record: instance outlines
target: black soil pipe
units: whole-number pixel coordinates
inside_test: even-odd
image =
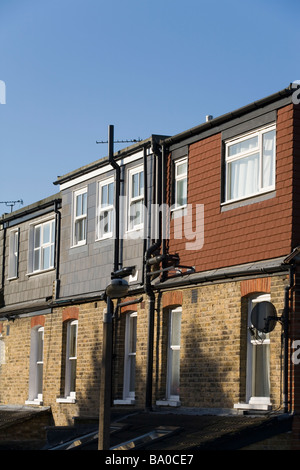
[[[120,166],[116,162],[113,157],[114,151],[114,126],[109,124],[108,131],[108,136],[109,162],[115,170],[116,172],[115,195],[115,235],[114,258],[114,272],[119,269],[119,210],[120,188]]]
[[[2,274],[1,283],[1,287],[4,291],[5,279],[5,258],[6,246],[6,242],[7,230],[5,226],[3,226],[3,241],[2,258]]]
[[[60,276],[60,245],[61,223],[61,214],[58,208],[58,203],[56,200],[54,204],[54,208],[56,219],[56,231],[55,235],[56,239],[55,248],[55,267],[56,271],[55,286],[55,299],[59,298]]]
[[[146,387],[146,401],[145,405],[146,411],[152,411],[152,393],[153,371],[153,353],[154,331],[155,300],[155,295],[151,284],[151,280],[149,275],[151,267],[148,261],[153,253],[161,247],[161,222],[160,211],[156,214],[159,214],[159,230],[158,239],[147,250],[145,254],[145,269],[144,288],[145,292],[148,296],[149,301],[148,318],[148,334],[147,357]],[[162,172],[161,159],[159,153],[156,151],[157,167],[157,173],[158,177],[157,182],[157,197],[155,202],[159,205],[161,205],[162,195]]]
[[[285,289],[285,300],[283,321],[284,343],[284,385],[283,383],[284,412],[289,413],[288,383],[289,381],[288,377],[289,363],[289,323],[290,301],[290,292],[294,286],[294,267],[290,265],[290,274],[289,285]]]

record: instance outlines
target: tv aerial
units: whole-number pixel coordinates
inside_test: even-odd
[[[264,301],[262,302],[258,302],[254,307],[251,312],[251,322],[254,328],[261,333],[269,333],[274,330],[277,322],[282,320],[278,317],[275,306],[269,301]]]
[[[11,208],[11,213],[12,211],[12,210],[15,204],[20,203],[22,205],[23,205],[23,201],[21,198],[20,200],[12,201],[0,201],[0,204],[4,204],[9,207]]]

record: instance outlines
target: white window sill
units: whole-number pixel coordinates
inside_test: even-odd
[[[48,269],[42,270],[30,272],[26,273],[26,276],[31,277],[29,276],[34,276],[46,273],[48,273],[55,270],[55,267],[51,267]]]
[[[170,399],[168,400],[160,400],[156,401],[156,405],[159,406],[166,406],[177,407],[181,406],[181,404],[180,400],[174,400]]]
[[[238,198],[227,200],[221,203],[221,208],[226,208],[226,206],[232,206],[240,204],[247,205],[251,203],[252,201],[255,202],[259,202],[258,198],[268,195],[271,193],[275,192],[275,186],[264,190],[262,190],[256,193]]]
[[[133,398],[130,398],[126,399],[118,399],[114,400],[114,405],[134,405],[135,403],[135,399]]]
[[[25,405],[35,405],[39,406],[43,405],[43,401],[38,399],[34,400],[27,400],[25,401]]]
[[[97,238],[95,238],[95,242],[100,242],[105,240],[109,240],[113,238],[114,238],[113,233],[110,233],[110,234]]]
[[[69,247],[72,249],[79,248],[87,245],[87,240],[85,240],[82,242],[77,244],[73,244]]]
[[[143,233],[144,229],[143,224],[134,227],[130,229],[127,229],[125,233],[124,234],[124,239],[128,238],[132,238],[136,237],[137,238],[141,236],[139,235],[143,235]]]
[[[243,410],[247,411],[248,410],[266,411],[270,411],[272,408],[271,404],[265,403],[236,403],[238,404],[234,404],[234,409]]]
[[[183,205],[185,206],[172,207],[171,210],[171,218],[173,219],[185,216],[187,215],[187,205]]]
[[[58,403],[76,403],[76,398],[72,397],[66,397],[64,398],[57,398],[56,401]]]

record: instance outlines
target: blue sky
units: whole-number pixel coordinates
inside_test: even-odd
[[[216,117],[283,89],[291,82],[300,79],[299,60],[298,56],[300,4],[297,0],[216,0],[212,2],[195,0],[0,0],[0,78],[6,85],[6,104],[0,104],[0,162],[1,166],[0,201],[23,200],[24,207],[55,193],[58,189],[53,183],[57,177],[107,155],[107,145],[96,144],[96,140],[106,140],[108,124],[115,125],[115,139],[144,139],[153,134],[174,135],[204,122],[206,114]],[[0,214],[11,209],[0,203]]]

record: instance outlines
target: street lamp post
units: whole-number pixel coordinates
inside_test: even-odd
[[[126,295],[129,287],[126,280],[120,278],[112,279],[111,284],[106,288],[107,300],[107,307],[103,317],[103,335],[102,356],[101,373],[100,396],[99,424],[98,445],[98,450],[108,450],[110,447],[110,420],[111,398],[111,381],[112,359],[112,326],[113,298],[120,298]]]
[[[111,397],[111,378],[112,356],[112,317],[113,303],[109,296],[107,299],[107,307],[104,312],[103,319],[103,332],[102,355],[101,373],[100,394],[99,428],[98,443],[98,450],[108,450],[110,446],[110,419]]]

